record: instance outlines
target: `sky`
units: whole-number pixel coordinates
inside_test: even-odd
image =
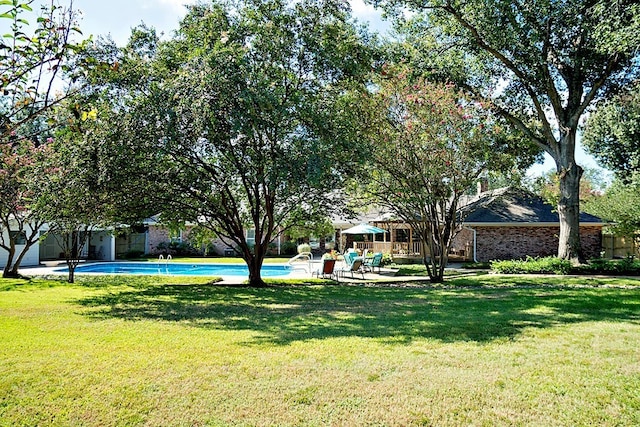
[[[93,34],[94,36],[110,34],[116,43],[121,44],[126,42],[131,28],[136,26],[142,22],[168,35],[178,27],[179,20],[183,17],[186,11],[185,4],[196,4],[197,0],[112,0],[108,1],[96,0],[74,0],[74,7],[82,12],[82,20],[80,26],[85,35]],[[350,0],[354,16],[361,22],[369,22],[371,30],[382,31],[389,25],[381,19],[381,14],[370,5],[366,5],[362,0]]]
[[[73,0],[74,7],[82,12],[80,26],[85,37],[91,35],[95,37],[110,35],[116,43],[120,45],[126,43],[131,29],[143,22],[147,25],[155,28],[166,37],[170,37],[173,30],[177,28],[180,20],[187,10],[184,5],[196,3],[196,0]],[[371,30],[383,33],[391,26],[381,18],[381,12],[366,4],[361,0],[350,0],[353,13],[358,21],[368,23]],[[533,166],[529,171],[529,175],[536,176],[555,168],[554,162],[549,155],[545,155],[545,160],[543,164]],[[582,166],[592,168],[598,167],[593,157],[586,154],[582,147],[578,146],[576,155],[578,163]]]

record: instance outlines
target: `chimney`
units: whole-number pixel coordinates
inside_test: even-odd
[[[480,179],[477,184],[477,195],[480,195],[485,192],[488,191],[489,187],[488,180],[487,178],[480,178]]]

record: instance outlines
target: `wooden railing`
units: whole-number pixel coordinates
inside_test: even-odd
[[[370,252],[375,252],[390,253],[396,256],[422,257],[420,242],[369,242],[354,242],[354,249],[361,251],[367,250]],[[451,251],[450,256],[457,259],[468,260],[472,259],[472,254],[470,250],[460,250],[456,251]]]
[[[362,251],[366,250],[373,252],[391,253],[393,255],[422,255],[420,242],[378,242],[354,242],[354,249]]]

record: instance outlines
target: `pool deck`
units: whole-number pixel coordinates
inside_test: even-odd
[[[389,268],[382,268],[380,273],[374,273],[368,272],[364,274],[364,280],[361,274],[356,273],[353,278],[349,276],[344,277],[340,276],[338,282],[343,283],[353,283],[386,282],[392,283],[403,282],[414,282],[429,281],[428,276],[396,276],[397,270]],[[65,267],[64,262],[55,266],[49,266],[27,267],[20,269],[20,273],[26,276],[67,276],[67,272],[62,272],[54,271]],[[307,264],[295,266],[291,273],[283,278],[292,279],[308,279],[312,277],[312,272],[319,270],[321,267],[321,261],[317,260]],[[226,285],[239,285],[246,282],[246,278],[239,276],[215,276],[223,279],[217,284]],[[336,266],[336,271],[347,267],[339,262]],[[105,273],[84,273],[80,272],[79,274],[107,274]],[[452,265],[447,268],[457,268],[457,265]]]

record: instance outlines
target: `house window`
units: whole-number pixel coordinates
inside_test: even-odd
[[[16,245],[26,245],[27,241],[26,234],[22,231],[11,231],[10,234],[10,239],[14,240]]]
[[[255,229],[248,229],[246,232],[246,240],[249,245],[255,244]]]
[[[169,233],[169,241],[172,242],[182,242],[182,236],[183,238],[182,231],[183,230],[170,230]]]

